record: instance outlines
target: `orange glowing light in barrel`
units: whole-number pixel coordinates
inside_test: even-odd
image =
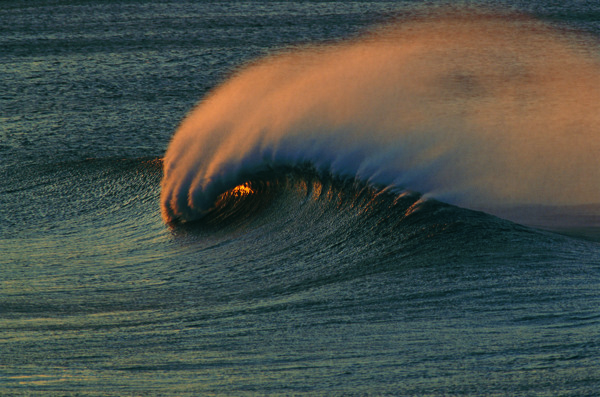
[[[235,196],[244,196],[249,195],[254,193],[254,190],[250,187],[248,183],[246,183],[237,186],[231,190],[231,194]]]

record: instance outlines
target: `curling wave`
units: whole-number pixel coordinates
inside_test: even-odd
[[[291,233],[297,236],[333,236],[338,243],[350,235],[355,239],[364,239],[366,244],[381,240],[381,236],[392,236],[399,232],[410,235],[424,229],[430,230],[445,229],[453,225],[461,224],[461,236],[465,233],[465,225],[479,224],[478,231],[484,223],[487,227],[502,221],[482,213],[474,213],[430,199],[426,200],[420,194],[407,192],[396,194],[384,189],[378,189],[366,183],[354,180],[320,175],[314,170],[306,167],[294,168],[285,167],[261,172],[245,182],[219,195],[200,222],[189,223],[191,230],[182,225],[183,230],[230,235],[241,231],[260,230],[264,233],[279,235],[285,230],[284,235]]]
[[[162,214],[166,222],[188,221],[202,218],[218,205],[220,196],[272,169],[308,167],[321,177],[348,179],[391,192],[414,191],[449,203],[473,209],[485,209],[500,215],[508,207],[535,205],[568,207],[600,204],[600,108],[600,66],[588,42],[565,32],[558,32],[543,23],[521,16],[479,11],[462,12],[433,12],[383,26],[356,40],[291,50],[246,66],[206,97],[180,125],[165,154],[161,198]]]
[[[392,194],[386,190],[381,190],[355,180],[321,176],[313,169],[306,167],[293,168],[283,167],[258,173],[248,180],[219,195],[215,200],[212,207],[204,216],[202,224],[209,227],[216,226],[220,228],[229,225],[238,226],[262,217],[265,213],[275,213],[278,218],[290,219],[290,216],[280,216],[281,213],[296,213],[304,211],[309,213],[308,217],[313,218],[319,213],[328,213],[327,219],[333,218],[333,214],[342,209],[364,214],[397,208],[406,215],[419,208],[423,202],[422,197],[416,193]],[[308,211],[306,205],[311,207]]]

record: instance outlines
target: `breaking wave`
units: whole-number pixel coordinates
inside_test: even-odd
[[[337,43],[297,48],[248,64],[202,100],[177,129],[165,155],[161,197],[163,218],[167,223],[202,219],[218,206],[223,194],[236,196],[246,188],[255,189],[261,174],[275,170],[309,170],[320,178],[354,181],[393,194],[411,192],[470,209],[479,209],[518,220],[527,210],[519,212],[514,208],[587,208],[595,223],[600,213],[600,110],[600,64],[588,39],[558,30],[525,16],[486,11],[437,11],[382,25],[359,38]]]

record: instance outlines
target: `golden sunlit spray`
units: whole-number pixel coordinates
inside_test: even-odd
[[[436,11],[381,27],[356,40],[299,49],[252,63],[216,89],[183,121],[166,152],[161,200],[165,221],[198,219],[212,207],[217,196],[245,182],[244,177],[268,169],[309,164],[318,172],[353,178],[399,191],[406,188],[457,205],[476,209],[528,204],[565,205],[600,203],[600,66],[589,38],[559,32],[538,21],[517,15],[477,11]]]

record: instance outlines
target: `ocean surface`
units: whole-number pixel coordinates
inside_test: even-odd
[[[600,383],[600,3],[596,1],[209,1],[39,1],[0,1],[0,395],[101,396],[188,395],[598,396]]]

